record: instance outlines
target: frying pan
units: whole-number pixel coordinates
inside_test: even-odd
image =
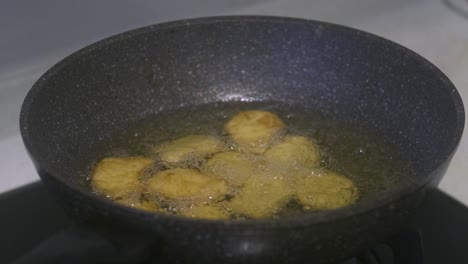
[[[23,103],[20,124],[24,143],[42,180],[69,213],[78,221],[108,234],[122,233],[133,239],[131,244],[146,245],[151,252],[165,255],[167,262],[214,263],[323,263],[341,260],[397,232],[404,220],[422,200],[427,192],[435,188],[444,174],[460,140],[464,124],[464,111],[461,99],[455,88],[445,75],[429,62],[413,52],[388,40],[354,29],[322,22],[289,18],[252,16],[202,18],[160,24],[131,31],[100,41],[73,54],[55,65],[36,82]],[[189,219],[134,210],[108,201],[92,194],[86,184],[86,171],[96,148],[118,131],[148,115],[182,107],[195,107],[203,104],[229,101],[271,101],[320,111],[367,128],[393,145],[411,165],[415,172],[408,182],[376,197],[345,208],[300,216],[263,220],[217,221]]]

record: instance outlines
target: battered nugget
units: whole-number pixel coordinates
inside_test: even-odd
[[[235,212],[255,218],[262,218],[269,217],[280,211],[293,195],[293,190],[291,184],[287,178],[270,175],[256,175],[249,178],[246,182],[242,192],[228,203],[228,206]]]
[[[213,205],[198,205],[200,206],[195,206],[182,209],[180,213],[181,215],[194,218],[210,219],[214,220],[229,219],[228,215],[219,208]]]
[[[189,135],[163,144],[156,148],[155,150],[160,156],[163,161],[169,164],[174,164],[191,159],[201,159],[208,155],[210,155],[227,149],[223,141],[214,136],[202,135]]]
[[[153,212],[163,212],[164,210],[157,204],[153,202],[147,201],[140,201],[132,199],[122,199],[120,200],[116,200],[117,203],[130,207],[146,211]]]
[[[216,154],[205,163],[202,168],[203,172],[209,175],[224,179],[228,182],[238,186],[242,185],[248,180],[251,175],[255,174],[255,166],[253,162],[252,157],[243,153],[233,151],[229,151]]]
[[[143,170],[151,165],[153,161],[151,159],[142,157],[132,157],[120,158],[108,157],[110,158],[105,158],[99,162],[95,168],[91,181],[92,187],[97,191],[107,195],[112,198],[120,198],[140,190],[142,186],[139,180],[139,177]]]
[[[253,110],[249,111],[244,111],[239,113],[230,119],[225,125],[225,129],[242,152],[262,153],[266,150],[275,138],[285,126],[282,120],[276,115],[270,112],[258,110]]]
[[[152,193],[160,194],[161,195],[168,199],[191,199],[210,200],[214,200],[226,194],[227,188],[225,181],[223,180],[201,174],[198,170],[190,169],[174,168],[157,173],[148,180],[148,190]]]
[[[333,172],[327,171],[317,171],[310,174],[299,176],[297,180],[297,199],[304,205],[314,209],[324,210],[325,209],[335,209],[349,205],[355,202],[359,198],[358,190],[350,179]]]
[[[315,145],[309,138],[302,136],[286,136],[282,141],[272,146],[267,150],[265,151],[264,155],[266,159],[272,162],[277,162],[290,164],[292,166],[300,165],[301,166],[306,166],[306,167],[318,165],[320,159],[318,146]]]

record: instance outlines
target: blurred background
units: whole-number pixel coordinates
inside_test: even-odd
[[[220,15],[274,15],[296,17],[333,22],[365,30],[392,40],[415,51],[428,59],[445,72],[458,88],[466,105],[468,97],[468,0],[314,0],[233,0],[229,1],[213,0],[138,0],[128,1],[120,0],[96,1],[92,0],[70,1],[48,0],[37,1],[31,0],[7,0],[0,3],[0,193],[37,180],[37,176],[21,142],[18,122],[21,103],[33,83],[50,67],[64,57],[82,47],[104,38],[120,32],[152,24],[178,19]],[[449,170],[440,187],[445,192],[468,205],[468,165],[465,161],[468,154],[468,140],[466,134],[463,140]]]

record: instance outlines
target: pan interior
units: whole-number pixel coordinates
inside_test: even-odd
[[[373,136],[393,147],[401,158],[411,164],[413,171],[411,178],[414,184],[424,184],[436,168],[452,154],[460,133],[461,102],[454,103],[454,88],[436,68],[414,53],[390,42],[365,33],[323,23],[309,21],[260,18],[256,19],[217,19],[188,23],[183,22],[146,28],[110,38],[76,53],[55,66],[38,81],[26,99],[23,107],[21,128],[26,145],[41,172],[46,172],[73,187],[87,191],[85,170],[96,157],[96,150],[124,129],[150,115],[216,103],[237,102],[268,102],[289,107],[298,113],[305,109],[311,113],[319,113],[370,131]]]
[[[287,124],[287,134],[306,136],[313,139],[321,150],[320,167],[341,174],[352,180],[358,189],[361,201],[374,199],[380,195],[396,190],[401,184],[410,184],[413,172],[411,166],[391,144],[373,134],[368,130],[335,118],[307,108],[272,102],[226,102],[202,105],[197,107],[182,107],[178,109],[148,116],[132,124],[127,128],[117,132],[109,141],[104,143],[95,150],[95,158],[82,173],[91,176],[96,163],[105,157],[119,157],[138,156],[155,157],[154,149],[162,143],[192,134],[212,135],[221,138],[227,138],[222,129],[227,120],[240,111],[259,109],[275,112]],[[296,199],[291,199],[287,205],[273,217],[292,216],[306,212],[315,212],[310,210],[305,210]],[[190,165],[191,168],[202,170],[203,165],[197,162]],[[142,195],[142,199],[149,199],[138,189],[136,195]],[[152,172],[148,171],[142,178],[151,177]],[[172,204],[167,210],[177,212]],[[227,206],[224,199],[219,204],[223,207]],[[285,175],[291,179],[295,179],[295,175]],[[233,219],[246,217],[233,215]],[[285,166],[294,166],[289,163]]]

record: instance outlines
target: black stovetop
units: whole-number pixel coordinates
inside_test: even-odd
[[[444,263],[457,264],[468,264],[468,208],[442,192],[437,190],[430,194],[414,216],[408,220],[406,229],[385,243],[377,245],[356,257],[342,263],[343,264],[440,264]],[[0,195],[0,209],[1,213],[0,221],[0,263],[15,263],[14,260],[26,255],[50,237],[70,227],[73,223],[49,196],[41,183],[37,182]]]

